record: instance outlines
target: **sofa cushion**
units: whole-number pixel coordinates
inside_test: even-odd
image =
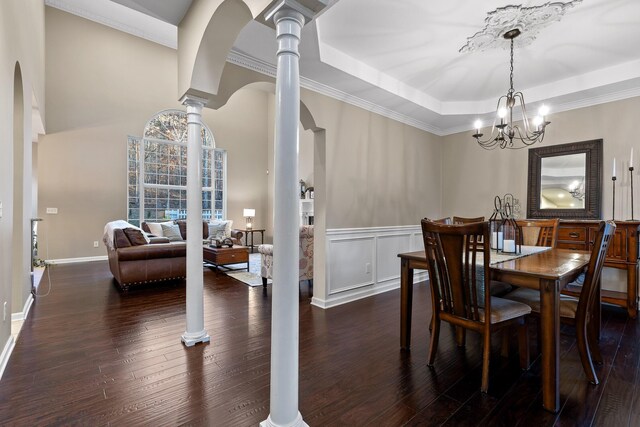
[[[113,232],[113,247],[112,249],[124,248],[132,246],[130,241],[129,239],[124,232],[123,229],[114,229]]]
[[[182,238],[185,240],[187,239],[187,221],[185,220],[179,220],[175,222],[178,224]],[[202,221],[202,239],[207,239],[209,236],[209,232],[208,225],[206,221]]]
[[[131,245],[136,246],[143,245],[147,244],[147,241],[141,230],[133,228],[123,228],[124,233],[130,241]]]
[[[163,236],[162,224],[174,224],[174,222],[172,221],[167,221],[165,222],[145,222],[142,227],[143,229],[144,230],[158,237],[163,237],[164,235]]]
[[[231,229],[233,221],[231,220],[211,220],[208,224],[209,237],[213,239],[222,240],[225,238],[231,238]]]
[[[161,223],[162,233],[163,231],[163,237],[167,238],[171,241],[180,241],[184,240],[180,231],[179,225],[171,223],[172,224]]]

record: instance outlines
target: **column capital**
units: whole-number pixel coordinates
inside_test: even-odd
[[[208,101],[207,99],[188,94],[185,94],[180,100],[180,102],[188,107],[198,107],[202,108],[206,105]]]
[[[304,19],[301,26],[310,21],[322,11],[336,1],[334,0],[275,0],[270,5],[262,16],[259,16],[257,20],[273,28],[275,28],[274,18],[276,13],[283,11],[294,11],[300,13]]]

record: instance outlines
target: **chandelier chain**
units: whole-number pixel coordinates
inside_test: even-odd
[[[514,70],[514,40],[513,37],[510,41],[510,88],[510,92],[514,92],[514,84],[513,80]]]

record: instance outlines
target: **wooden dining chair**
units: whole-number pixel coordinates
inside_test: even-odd
[[[435,219],[437,220],[432,220],[428,218],[424,218],[425,220],[440,224],[450,225],[453,224],[451,217],[443,217],[445,218]]]
[[[486,221],[484,216],[472,218],[453,216],[453,224],[459,225],[466,224],[481,222],[482,222]]]
[[[559,220],[558,218],[554,219],[534,220],[532,219],[516,220],[516,224],[522,229],[520,245],[537,246],[557,247],[557,240]]]
[[[593,359],[601,363],[602,359],[598,344],[598,328],[595,322],[599,321],[600,299],[600,279],[607,251],[616,227],[613,221],[601,221],[593,245],[590,261],[588,265],[579,299],[564,295],[560,295],[560,311],[561,321],[575,325],[576,329],[576,341],[582,365],[588,380],[595,385],[599,382],[593,366]],[[505,299],[528,304],[531,308],[533,313],[539,315],[540,311],[540,291],[526,288],[520,288],[506,295]]]
[[[433,366],[437,351],[441,320],[456,325],[457,332],[468,329],[481,333],[483,337],[483,361],[481,390],[486,393],[488,389],[491,342],[491,334],[495,331],[515,324],[519,326],[520,359],[521,365],[525,370],[529,367],[527,326],[524,317],[532,311],[527,305],[494,297],[484,291],[483,283],[488,283],[490,278],[490,248],[478,242],[481,237],[488,241],[489,231],[487,222],[455,226],[439,224],[425,219],[421,222],[428,268],[433,308],[432,329],[428,359],[428,365]]]

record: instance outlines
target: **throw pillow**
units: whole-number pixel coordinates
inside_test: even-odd
[[[231,232],[232,220],[210,220],[209,225],[209,239],[216,239],[221,241],[225,239],[231,237]]]
[[[150,233],[158,237],[163,237],[162,224],[173,224],[173,221],[169,221],[167,222],[158,223],[148,222],[146,223],[149,229]]]
[[[181,235],[179,227],[177,224],[169,223],[161,223],[162,233],[163,231],[163,236],[167,238],[171,241],[183,241],[182,235]]]
[[[125,228],[123,231],[133,246],[143,245],[147,244],[147,241],[141,230],[133,228]]]

